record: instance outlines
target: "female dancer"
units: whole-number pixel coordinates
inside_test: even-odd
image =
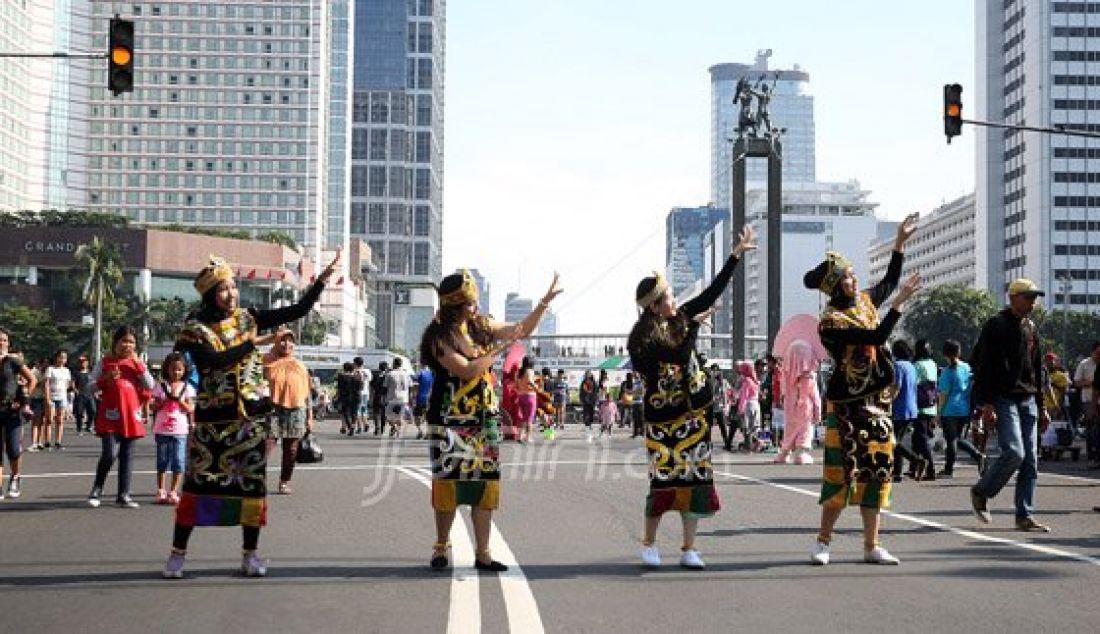
[[[698,296],[678,307],[669,285],[660,273],[644,278],[636,288],[636,301],[641,313],[628,338],[628,348],[633,368],[643,376],[645,388],[643,416],[650,467],[650,489],[645,506],[645,532],[641,557],[643,565],[650,568],[660,566],[660,555],[655,542],[661,515],[670,510],[681,513],[683,528],[681,566],[693,569],[705,569],[705,563],[693,544],[699,518],[713,515],[719,508],[719,501],[713,485],[710,437],[706,414],[713,398],[706,376],[695,351],[699,322],[713,312],[712,307],[726,288],[743,252],[755,248],[753,229],[747,225],[741,231],[738,244],[710,286]]]
[[[320,296],[340,259],[340,251],[297,304],[277,309],[261,310],[240,308],[238,291],[230,264],[218,257],[211,257],[209,264],[199,272],[194,285],[202,299],[199,309],[187,319],[177,341],[177,349],[190,358],[200,375],[187,470],[181,500],[177,509],[172,548],[163,572],[165,578],[181,578],[188,541],[195,526],[242,526],[243,543],[241,571],[247,576],[266,576],[267,567],[256,553],[261,527],[266,524],[266,431],[262,422],[272,406],[261,353],[256,348],[282,339],[286,330],[260,335],[259,331],[277,327],[305,316]]]
[[[834,368],[827,387],[826,431],[823,486],[819,502],[822,506],[820,530],[811,552],[811,561],[818,566],[829,563],[833,527],[845,506],[859,504],[864,528],[864,561],[876,564],[899,564],[898,560],[878,543],[880,509],[888,507],[890,501],[894,439],[892,423],[889,414],[894,381],[894,366],[884,345],[901,314],[904,302],[920,288],[920,276],[915,274],[905,281],[886,317],[879,323],[877,309],[896,287],[901,273],[904,245],[916,229],[916,218],[913,214],[899,226],[893,254],[884,278],[872,288],[859,292],[857,279],[849,262],[840,253],[828,252],[825,261],[804,276],[806,288],[819,290],[830,298],[820,320],[819,331],[822,343],[833,358]]]
[[[428,408],[430,458],[433,475],[432,498],[437,535],[430,561],[431,568],[443,569],[449,566],[449,535],[459,505],[469,505],[474,526],[476,552],[475,569],[497,572],[507,570],[507,566],[492,559],[488,546],[492,511],[498,507],[500,474],[498,466],[499,412],[493,388],[491,369],[500,354],[510,342],[528,336],[536,327],[552,300],[561,293],[556,273],[550,287],[533,311],[517,324],[501,323],[478,313],[478,291],[476,283],[468,271],[443,277],[438,288],[440,309],[423,334],[421,346],[421,363],[431,368],[435,376]]]

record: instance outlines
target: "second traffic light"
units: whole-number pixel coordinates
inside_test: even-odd
[[[962,116],[962,105],[961,94],[963,90],[961,84],[945,84],[943,91],[944,103],[943,107],[944,129],[948,144],[952,138],[960,135],[963,121]]]
[[[134,87],[134,22],[117,18],[110,19],[108,45],[108,87],[115,96],[124,92],[132,92]]]

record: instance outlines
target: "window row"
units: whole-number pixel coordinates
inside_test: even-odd
[[[411,169],[398,166],[396,167],[353,165],[352,170],[351,187],[352,197],[387,197],[401,198],[410,196],[420,200],[429,200],[431,196],[431,187],[432,181],[430,168]]]
[[[351,206],[350,231],[355,234],[431,236],[431,208],[425,205],[410,207],[403,204],[389,204],[353,202]]]
[[[168,173],[145,174],[139,173],[106,173],[98,172],[88,175],[89,187],[133,187],[164,188],[182,187],[221,191],[228,195],[248,192],[239,192],[235,190],[253,190],[253,193],[300,192],[306,189],[306,178],[276,178],[268,176],[247,175],[241,176],[202,176],[190,174]]]
[[[399,275],[431,275],[432,252],[430,243],[417,241],[412,243],[393,241],[388,242],[372,240],[368,242],[372,253],[372,261],[384,274]]]
[[[208,18],[261,18],[271,20],[306,20],[310,18],[309,7],[302,2],[298,2],[298,6],[255,6],[246,4],[238,5],[231,3],[209,3],[204,7],[196,3],[135,3],[131,5],[131,15],[136,16],[159,17],[157,16]],[[94,11],[97,15],[114,13],[118,10],[109,6],[95,6]]]
[[[104,152],[114,153],[121,152],[161,155],[196,154],[216,155],[247,158],[258,155],[282,158],[289,157],[306,157],[308,148],[303,144],[234,142],[158,140],[154,139],[114,139],[92,138],[89,142],[89,148],[93,153]],[[297,168],[297,171],[304,171],[304,168]],[[298,163],[304,165],[304,160]]]
[[[373,129],[355,128],[352,134],[352,160],[364,160],[431,163],[432,134],[430,131],[420,131],[413,133],[403,129],[387,129],[377,128]],[[413,140],[412,146],[408,143]]]
[[[93,204],[172,205],[216,207],[230,205],[242,205],[271,208],[300,209],[305,205],[304,197],[299,195],[261,193],[255,194],[232,194],[208,192],[157,192],[119,191],[106,190],[89,192],[89,202]],[[263,212],[259,222],[286,225],[300,225],[304,223],[303,211],[276,211],[268,209]],[[254,222],[241,220],[241,223]],[[215,213],[212,209],[207,212]]]

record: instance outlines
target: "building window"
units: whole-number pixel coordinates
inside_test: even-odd
[[[415,209],[414,234],[417,236],[430,236],[430,221],[431,217],[430,208],[426,206],[417,206]]]
[[[380,235],[385,233],[385,209],[384,205],[375,203],[369,205],[369,224],[368,228],[370,234]]]

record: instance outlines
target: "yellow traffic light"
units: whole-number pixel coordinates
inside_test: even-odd
[[[113,63],[120,66],[129,64],[132,58],[132,52],[130,49],[123,47],[114,47],[111,52],[111,59]]]

